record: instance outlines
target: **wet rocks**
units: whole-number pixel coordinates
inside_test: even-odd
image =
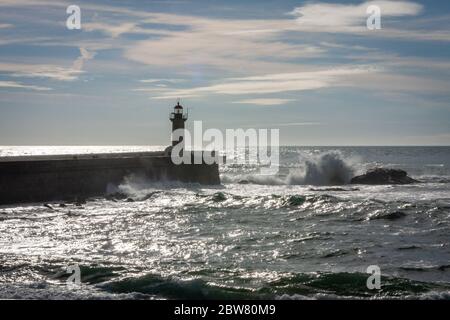
[[[395,212],[390,212],[376,215],[370,218],[372,220],[382,219],[391,220],[397,220],[406,217],[406,215],[404,212],[398,211],[393,211]]]
[[[221,202],[226,200],[227,198],[224,193],[220,192],[215,192],[217,193],[214,193],[212,197],[212,201],[217,202]]]
[[[366,184],[373,185],[396,184],[410,184],[420,182],[408,176],[406,171],[398,169],[376,168],[368,171],[365,174],[358,176],[352,178],[350,184]]]
[[[297,195],[293,195],[283,199],[283,205],[286,206],[299,206],[304,204],[306,200],[307,199],[303,196]]]

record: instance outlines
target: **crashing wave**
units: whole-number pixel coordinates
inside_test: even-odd
[[[349,183],[356,170],[352,161],[344,158],[340,151],[331,151],[315,156],[308,156],[299,168],[291,171],[286,177],[265,175],[251,174],[236,176],[222,175],[222,182],[227,183],[239,183],[243,184],[247,183],[267,185],[343,185]]]

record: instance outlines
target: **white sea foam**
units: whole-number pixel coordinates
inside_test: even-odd
[[[171,182],[154,182],[131,176],[118,187],[112,186],[107,191],[125,193],[106,198],[90,199],[82,205],[70,203],[30,204],[0,208],[1,259],[2,271],[0,298],[13,299],[168,299],[200,297],[218,298],[245,294],[247,298],[267,297],[268,288],[275,289],[269,299],[450,299],[447,262],[450,258],[448,247],[448,230],[450,223],[450,151],[448,147],[433,148],[353,147],[339,148],[342,153],[330,151],[335,147],[280,147],[280,173],[276,176],[257,176],[258,165],[220,165],[224,186],[204,186]],[[335,177],[347,177],[351,172],[355,175],[375,166],[391,167],[396,164],[422,183],[413,185],[338,187],[312,187],[306,184],[331,184]],[[371,261],[379,262],[383,275],[396,275],[384,284],[384,293],[365,291],[364,274],[350,274],[364,270]],[[67,291],[64,277],[54,278],[52,272],[66,263],[79,262],[82,269],[82,287],[75,291]],[[313,275],[312,282],[299,272]],[[253,184],[236,184],[244,179]],[[172,281],[172,275],[177,278],[187,282]],[[445,164],[435,168],[426,164]],[[230,291],[230,278],[235,289]],[[376,214],[381,219],[369,219]],[[94,148],[92,152],[104,152]]]
[[[357,171],[356,164],[356,159],[350,158],[345,158],[340,151],[330,151],[316,155],[308,155],[304,154],[301,156],[302,162],[298,164],[298,168],[290,170],[289,174],[285,177],[253,174],[239,175],[222,175],[222,181],[225,183],[234,183],[245,182],[257,184],[278,185],[341,185],[349,183],[351,179]]]

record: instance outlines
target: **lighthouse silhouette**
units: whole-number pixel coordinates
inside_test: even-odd
[[[172,133],[176,131],[174,130],[180,129],[184,130],[183,131],[183,135],[179,135],[179,139],[175,140],[174,136],[172,134],[172,146],[174,146],[181,142],[183,140],[184,136],[185,122],[188,118],[188,114],[183,112],[183,107],[181,106],[179,101],[177,101],[177,105],[174,107],[174,111],[170,114],[170,120],[172,123]]]

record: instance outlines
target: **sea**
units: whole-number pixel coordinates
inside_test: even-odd
[[[77,203],[63,202],[20,204],[0,207],[0,299],[450,299],[450,147],[312,147],[286,146],[279,150],[280,163],[278,173],[261,175],[261,164],[228,162],[220,166],[221,186],[208,186],[170,181],[148,181],[141,177],[128,177],[109,194]],[[163,147],[130,146],[84,147],[18,147],[0,146],[0,156],[81,153],[100,153],[162,150]],[[352,185],[348,183],[352,177],[375,167],[403,169],[420,183],[408,185]],[[377,278],[380,285],[374,287]]]

